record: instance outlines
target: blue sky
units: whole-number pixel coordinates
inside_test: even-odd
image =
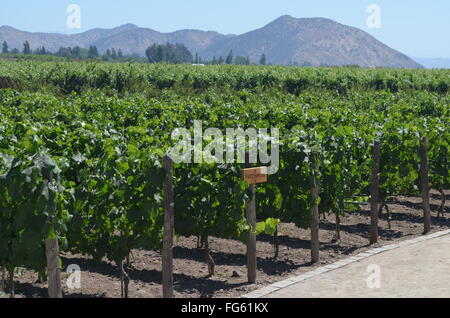
[[[130,23],[164,32],[187,28],[218,31],[227,34],[240,34],[261,27],[285,13],[295,17],[326,17],[345,24],[360,28],[390,46],[411,56],[422,57],[450,57],[450,0],[281,0],[224,0],[220,1],[210,0],[130,0],[124,1],[108,0],[16,0],[3,2],[0,9],[0,25],[9,25],[26,31],[41,32],[77,33],[96,27],[110,28],[126,23]],[[67,28],[66,21],[69,14],[66,10],[69,4],[78,4],[81,9],[81,28],[75,30]],[[381,9],[381,29],[368,29],[366,21],[369,15],[366,11],[369,4],[378,4]]]

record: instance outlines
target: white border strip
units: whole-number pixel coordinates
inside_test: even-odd
[[[401,247],[414,244],[446,235],[450,234],[450,230],[445,230],[423,236],[376,248],[369,250],[348,258],[335,262],[335,263],[320,267],[300,275],[286,279],[256,290],[241,296],[241,298],[261,298],[267,295],[292,285],[311,278],[320,274],[338,269],[350,264],[367,258],[373,255],[381,253]]]

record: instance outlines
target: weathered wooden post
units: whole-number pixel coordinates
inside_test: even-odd
[[[371,215],[370,238],[370,244],[374,244],[378,242],[378,213],[379,191],[379,179],[380,159],[381,145],[379,141],[375,141],[373,146],[372,153],[372,157],[373,161],[372,163],[371,186]]]
[[[49,239],[45,241],[46,256],[47,262],[48,289],[48,294],[50,298],[62,298],[62,293],[61,278],[59,266],[59,249],[57,237],[52,239]]]
[[[243,170],[243,179],[249,183],[249,190],[251,197],[250,201],[246,205],[246,218],[251,228],[247,245],[247,260],[248,282],[251,283],[255,283],[257,274],[257,264],[256,241],[256,201],[255,194],[256,184],[267,182],[267,176],[268,172],[267,167],[251,167],[249,152],[246,152],[245,159],[245,165],[246,169]]]
[[[14,272],[15,268],[12,268],[9,272],[9,278],[10,294],[10,298],[15,298],[15,291],[14,276]]]
[[[1,266],[2,271],[0,272],[2,272],[1,277],[1,283],[0,287],[1,291],[3,291],[4,292],[6,288],[5,289],[6,269],[3,263]]]
[[[173,298],[173,246],[174,224],[174,215],[173,170],[172,160],[167,154],[164,158],[164,167],[166,171],[166,178],[164,184],[164,236],[163,240],[162,263],[163,289],[163,298]]]
[[[249,190],[252,196],[251,200],[247,203],[246,208],[246,218],[251,227],[251,232],[249,235],[247,246],[247,259],[248,281],[250,283],[255,283],[256,281],[257,262],[256,247],[256,237],[255,233],[256,223],[256,211],[255,188],[255,184],[251,184]]]
[[[45,248],[47,264],[48,288],[48,294],[50,298],[62,298],[62,294],[61,277],[59,265],[59,253],[58,238],[53,238],[45,241]],[[53,183],[53,174],[51,171],[43,174],[43,176],[49,183]]]
[[[249,283],[255,283],[257,274],[257,266],[256,243],[256,237],[255,233],[256,225],[256,207],[255,188],[255,184],[250,184],[249,190],[251,197],[250,201],[246,205],[246,217],[247,221],[251,227],[247,244],[247,274]],[[250,168],[251,166],[249,152],[246,152],[245,157],[245,167]],[[244,180],[245,178],[245,169],[244,171]]]
[[[420,143],[420,152],[419,150],[421,162],[420,171],[421,184],[422,200],[424,220],[424,235],[431,231],[431,213],[429,199],[429,185],[428,162],[428,153],[427,155],[428,147],[428,142],[426,137],[423,137]]]
[[[312,213],[311,218],[311,259],[312,263],[317,263],[320,259],[319,252],[320,248],[319,229],[319,209],[318,205],[319,191],[317,176],[318,166],[317,157],[316,153],[312,152],[310,156],[310,160],[311,182],[312,185],[311,192],[312,205],[311,210]]]

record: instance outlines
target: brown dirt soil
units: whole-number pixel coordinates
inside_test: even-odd
[[[0,89],[9,88],[16,89],[19,87],[18,82],[18,81],[8,76],[1,76],[0,79]]]
[[[279,257],[274,259],[273,237],[258,236],[257,241],[258,269],[257,283],[250,285],[246,283],[246,270],[245,245],[238,241],[210,238],[210,248],[216,264],[214,277],[209,277],[204,251],[196,248],[197,238],[179,238],[174,249],[174,283],[175,297],[189,298],[204,297],[237,297],[253,290],[286,278],[364,251],[369,248],[368,237],[370,217],[369,206],[364,205],[359,210],[341,218],[341,241],[335,242],[335,224],[333,215],[328,216],[326,220],[321,222],[320,241],[320,263],[312,265],[310,261],[310,251],[309,230],[300,229],[291,224],[282,223],[279,227]],[[62,257],[64,271],[70,263],[81,267],[81,289],[69,290],[66,285],[67,274],[63,272],[64,297],[120,297],[120,272],[114,263],[106,262],[94,262],[90,257],[67,254]],[[377,246],[420,236],[423,232],[421,198],[412,196],[399,196],[388,202],[391,213],[391,230],[388,226],[386,212],[380,217],[380,241]],[[161,257],[158,251],[133,250],[127,271],[131,279],[129,290],[129,298],[162,297],[161,276]],[[18,273],[15,278],[16,297],[47,297],[47,283],[39,283],[37,274],[26,270]],[[432,191],[431,197],[432,219],[432,232],[450,228],[450,191],[446,191],[447,202],[445,208],[445,215],[442,219],[435,217],[441,200],[438,192]]]

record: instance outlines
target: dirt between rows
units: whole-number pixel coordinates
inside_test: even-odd
[[[310,230],[299,229],[292,224],[281,223],[279,227],[279,257],[274,259],[273,238],[268,236],[258,236],[257,241],[258,271],[256,284],[247,284],[245,245],[238,241],[214,238],[210,238],[210,250],[216,264],[214,276],[208,278],[208,267],[205,261],[205,252],[197,247],[197,239],[193,237],[178,239],[174,248],[174,297],[190,298],[205,297],[237,297],[264,286],[336,261],[369,249],[368,240],[370,217],[369,206],[362,206],[360,210],[352,212],[341,218],[341,241],[335,242],[335,221],[332,215],[321,221],[320,229],[320,264],[310,264]],[[63,272],[64,297],[84,297],[89,298],[120,297],[120,272],[115,264],[107,261],[95,262],[89,257],[78,255],[65,254],[62,259],[64,272],[70,264],[77,264],[81,270],[81,289],[69,289],[66,283],[68,274]],[[421,198],[400,196],[389,201],[388,205],[391,211],[391,229],[389,229],[385,212],[380,218],[379,227],[380,241],[377,246],[389,244],[395,241],[409,239],[422,235],[423,229]],[[129,298],[153,298],[162,296],[161,275],[161,254],[157,251],[133,250],[127,270],[131,280],[129,288]],[[31,271],[23,270],[17,272],[15,277],[16,297],[47,297],[47,283],[38,283],[38,274]],[[445,192],[447,199],[444,217],[436,218],[440,200],[438,192],[432,191],[431,197],[432,219],[432,232],[450,228],[450,191]]]

